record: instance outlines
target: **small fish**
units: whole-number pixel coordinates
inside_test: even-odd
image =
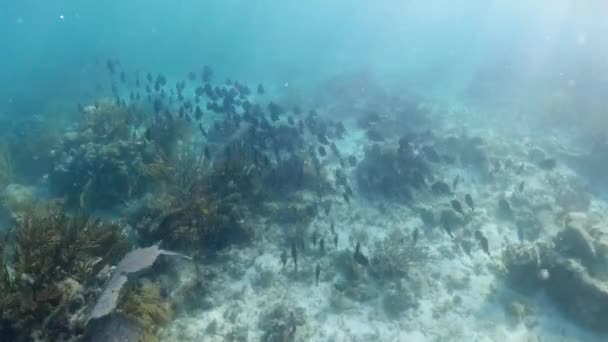
[[[210,152],[208,147],[205,147],[204,151],[204,155],[206,159],[210,159],[211,155],[210,157]]]
[[[344,185],[345,193],[350,197],[354,196],[353,195],[353,192],[350,186],[346,184]]]
[[[209,137],[208,136],[208,135],[203,126],[200,122],[198,126],[200,131],[205,138]]]
[[[416,228],[413,233],[412,240],[412,246],[415,246],[419,238],[419,230],[420,229]]]
[[[460,175],[456,175],[453,181],[452,185],[452,189],[456,189],[459,184],[461,179]]]
[[[314,247],[316,247],[318,238],[318,234],[317,231],[314,231],[312,234],[311,239]]]
[[[213,70],[208,66],[204,66],[202,74],[202,78],[203,82],[208,83],[210,82],[213,76]]]
[[[369,264],[369,259],[361,252],[360,247],[360,243],[358,242],[355,249],[354,256],[353,256],[355,261],[361,265],[367,267]]]
[[[464,215],[464,212],[461,204],[457,199],[453,199],[452,201],[451,199],[451,204],[453,209],[462,215]]]
[[[466,194],[465,196],[465,200],[466,204],[470,207],[471,210],[474,210],[474,203],[472,198],[470,194]]]
[[[338,248],[338,236],[336,233],[334,236],[334,246],[337,251]]]
[[[355,167],[357,163],[357,159],[356,156],[352,155],[348,157],[348,160],[351,167]]]
[[[490,256],[489,250],[489,246],[488,239],[479,231],[475,231],[474,235],[477,240],[478,240],[483,251],[489,256]]]
[[[197,104],[195,111],[195,116],[196,120],[200,120],[202,118],[203,114],[203,113],[200,107]]]
[[[297,274],[298,268],[297,257],[297,253],[296,242],[294,241],[292,241],[291,248],[291,255],[294,262],[294,269]]]
[[[114,75],[116,66],[115,67],[115,63],[110,59],[108,59],[106,63],[106,66],[108,70],[111,75]]]
[[[263,95],[265,92],[265,90],[262,84],[259,84],[257,87],[257,92],[259,95]]]
[[[321,254],[324,255],[325,253],[325,245],[324,238],[321,238],[319,242],[319,249]]]
[[[526,164],[522,163],[521,164],[517,170],[516,172],[518,175],[522,174],[525,169],[525,165]]]
[[[280,259],[281,259],[282,267],[285,268],[287,261],[288,258],[286,250],[285,252],[284,250],[281,254]]]
[[[523,180],[518,186],[518,190],[520,193],[524,191],[525,183]]]
[[[318,148],[318,152],[320,156],[321,157],[325,157],[327,155],[326,148],[325,150],[324,146],[319,146]]]
[[[317,263],[315,272],[315,276],[316,286],[318,286],[319,282],[320,273],[321,269],[319,264]]]
[[[343,197],[344,201],[348,204],[350,204],[350,199],[347,193],[343,193]]]

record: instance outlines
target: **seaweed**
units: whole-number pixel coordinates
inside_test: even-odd
[[[11,340],[21,341],[30,339],[35,333],[38,340],[56,340],[60,334],[68,333],[70,329],[68,306],[85,285],[92,284],[95,276],[104,266],[114,263],[126,251],[128,244],[117,224],[103,223],[99,220],[92,220],[87,217],[69,217],[61,205],[53,203],[48,205],[33,208],[25,212],[18,219],[14,228],[4,239],[3,251],[14,250],[14,257],[9,257],[11,253],[4,253],[0,256],[3,266],[0,272],[0,337],[9,336]]]
[[[381,279],[396,279],[409,274],[414,267],[423,268],[436,261],[428,246],[419,241],[415,243],[411,237],[406,234],[404,230],[396,228],[392,230],[389,234],[376,249],[371,260],[371,273]]]
[[[158,341],[156,334],[159,327],[165,325],[171,321],[173,314],[173,310],[169,301],[161,296],[161,289],[157,284],[151,283],[145,283],[135,288],[125,291],[119,307],[124,314],[136,322],[143,332],[143,340],[148,341]]]

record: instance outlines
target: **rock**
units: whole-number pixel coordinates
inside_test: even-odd
[[[554,239],[556,250],[562,257],[576,259],[589,269],[593,269],[595,264],[597,261],[597,254],[591,237],[581,225],[580,219],[577,221],[572,221],[568,222],[566,228],[559,232]]]
[[[590,276],[583,265],[573,259],[557,258],[549,268],[550,280],[546,282],[546,290],[550,297],[567,313],[583,325],[596,330],[604,332],[608,332],[608,283],[601,281]]]
[[[498,216],[503,219],[509,219],[513,218],[513,211],[510,204],[505,198],[501,198],[498,203]]]
[[[587,192],[581,189],[577,191],[568,188],[560,189],[555,198],[557,204],[563,208],[568,211],[585,211],[589,208],[591,201],[591,195]]]
[[[533,245],[509,245],[504,251],[502,257],[507,273],[507,282],[511,287],[524,293],[529,293],[537,291],[541,288],[541,280],[537,275],[541,268],[541,254],[537,246]]]

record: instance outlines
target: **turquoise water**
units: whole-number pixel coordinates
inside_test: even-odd
[[[41,110],[58,95],[67,96],[91,86],[92,61],[109,57],[117,58],[130,69],[149,69],[182,76],[187,71],[200,69],[203,64],[213,65],[218,75],[244,80],[270,82],[278,87],[288,81],[294,86],[305,87],[344,71],[365,70],[394,82],[407,84],[426,93],[435,93],[461,100],[463,93],[477,102],[491,97],[506,102],[534,102],[534,98],[522,100],[533,93],[551,91],[562,84],[574,79],[580,92],[598,94],[605,88],[606,50],[603,37],[608,27],[602,16],[606,7],[598,2],[550,1],[525,2],[511,1],[429,1],[383,1],[379,4],[357,1],[335,1],[279,2],[267,0],[247,2],[219,1],[110,1],[100,4],[94,1],[25,1],[3,6],[0,35],[3,45],[3,61],[0,72],[3,90],[2,106],[27,116]]]
[[[294,0],[180,0],[62,1],[23,0],[2,4],[0,14],[0,341],[206,341],[605,341],[608,328],[608,176],[608,43],[608,3],[600,1]]]

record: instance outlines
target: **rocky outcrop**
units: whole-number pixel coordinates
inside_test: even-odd
[[[603,239],[596,239],[588,232],[586,215],[579,213],[570,213],[567,218],[565,227],[555,236],[551,244],[530,244],[509,246],[503,253],[503,259],[506,269],[506,280],[511,287],[523,293],[529,293],[537,291],[545,291],[551,299],[571,317],[582,325],[598,331],[608,331],[608,278],[604,267],[607,249]]]

